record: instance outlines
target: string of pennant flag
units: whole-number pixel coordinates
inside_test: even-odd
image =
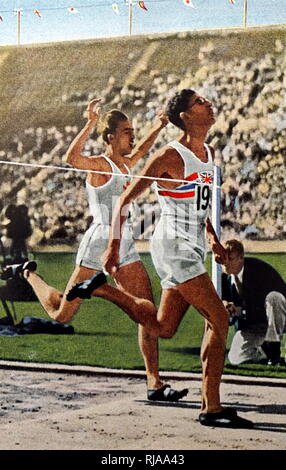
[[[96,3],[98,4],[86,5],[87,6],[69,7],[68,8],[62,7],[46,8],[36,9],[37,8],[24,10],[21,8],[17,8],[13,10],[8,10],[4,11],[0,9],[0,21],[4,22],[6,13],[13,13],[16,15],[20,16],[27,12],[31,12],[35,15],[40,18],[44,18],[45,11],[58,10],[65,10],[69,14],[80,14],[81,9],[89,8],[93,8],[101,6],[106,6],[106,3]],[[125,5],[129,7],[138,5],[143,11],[148,11],[148,0],[146,2],[142,0],[137,1],[133,0],[125,0]],[[120,14],[120,5],[116,2],[112,2],[114,3],[110,4],[111,8],[116,14]],[[196,8],[192,0],[181,0],[185,5],[192,8]],[[231,4],[235,4],[237,0],[226,0]],[[156,0],[151,2],[149,3],[156,3]]]

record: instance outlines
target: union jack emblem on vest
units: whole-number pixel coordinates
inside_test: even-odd
[[[192,182],[190,183],[186,183],[178,187],[173,190],[164,190],[160,189],[158,192],[159,195],[162,196],[172,197],[178,199],[190,198],[195,196],[195,189],[198,184],[202,184],[211,185],[213,182],[213,172],[211,171],[197,172],[190,175],[183,179]]]
[[[213,173],[211,172],[202,172],[198,174],[198,175],[200,182],[200,183],[207,184],[212,184],[213,182]]]

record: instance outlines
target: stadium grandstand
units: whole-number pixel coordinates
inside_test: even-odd
[[[286,207],[284,198],[286,174],[286,102],[285,98],[286,76],[285,31],[273,29],[266,31],[232,32],[217,34],[186,33],[129,39],[82,41],[67,44],[29,46],[20,48],[6,47],[0,51],[1,72],[0,86],[6,114],[1,126],[0,160],[43,165],[64,166],[63,157],[69,144],[82,127],[88,100],[101,96],[103,109],[119,108],[132,117],[137,139],[144,135],[156,113],[177,89],[194,88],[213,102],[217,120],[210,132],[208,142],[215,147],[217,162],[222,168],[221,223],[223,237],[237,236],[245,240],[284,240],[286,233]],[[84,187],[85,174],[44,168],[16,166],[1,164],[1,225],[5,227],[5,209],[10,204],[28,204],[33,231],[29,244],[31,249],[47,245],[64,244],[76,249],[83,234],[90,222]],[[150,189],[138,201],[133,220],[136,238],[140,240],[148,240],[153,232],[159,210],[155,194]],[[88,140],[85,150],[87,155],[99,155],[104,147],[101,138],[95,134]],[[177,130],[169,124],[158,138],[153,150],[177,136]],[[76,55],[79,67],[86,76],[81,82],[79,74],[74,78],[74,88],[66,84],[76,67],[74,58],[72,70],[68,70],[71,64],[67,58]],[[118,61],[114,53],[103,59],[104,53],[118,45]],[[177,58],[180,63],[177,68],[168,51],[170,47]],[[53,71],[58,81],[54,84],[49,66],[54,56]],[[36,77],[29,82],[28,67]],[[144,165],[141,161],[136,170],[137,175]],[[7,84],[12,73],[19,75]],[[48,92],[57,88],[57,95]],[[24,65],[27,55],[32,58]],[[47,57],[50,62],[43,66]]]

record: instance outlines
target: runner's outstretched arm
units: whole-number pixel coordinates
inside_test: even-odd
[[[154,122],[152,127],[147,135],[142,138],[135,147],[130,155],[126,160],[126,164],[131,168],[142,158],[146,155],[151,148],[154,143],[160,132],[169,122],[167,116],[161,110],[157,115]]]
[[[225,249],[220,242],[217,236],[213,226],[209,217],[207,217],[206,222],[206,237],[209,244],[212,250],[215,255],[215,261],[220,264],[224,264],[226,261],[227,257],[227,253]]]
[[[102,99],[95,99],[90,101],[87,108],[88,118],[86,123],[84,127],[74,139],[70,145],[64,158],[64,161],[76,168],[90,170],[94,170],[95,166],[95,159],[99,159],[99,157],[86,157],[82,152],[84,145],[87,139],[94,129],[98,122],[100,113],[100,109],[96,104]]]

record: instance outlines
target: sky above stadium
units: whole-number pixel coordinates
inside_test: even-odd
[[[9,45],[20,43],[25,44],[120,36],[129,36],[131,27],[131,34],[143,34],[165,32],[170,32],[244,26],[244,5],[247,4],[247,26],[278,24],[286,23],[286,0],[145,0],[140,2],[135,0],[0,0],[0,46]],[[133,2],[132,11],[132,18],[130,22],[130,10],[128,2]]]

